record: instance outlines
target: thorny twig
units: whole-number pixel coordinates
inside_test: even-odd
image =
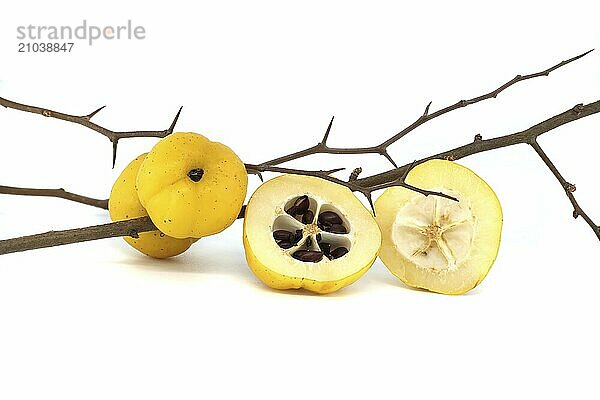
[[[574,208],[574,218],[581,216],[600,239],[600,229],[582,209],[578,204],[573,194],[575,186],[567,182],[558,171],[550,159],[542,150],[537,141],[538,137],[545,133],[563,125],[600,112],[600,100],[586,105],[578,104],[568,110],[535,125],[523,131],[508,135],[485,140],[479,134],[472,143],[425,158],[416,163],[421,163],[433,159],[444,159],[454,161],[478,153],[519,144],[530,144],[559,181]],[[408,169],[412,168],[409,164],[401,167],[365,178],[356,180],[360,185],[371,187],[382,184],[406,175]]]
[[[323,153],[330,154],[366,154],[370,153],[379,154],[385,157],[393,166],[398,168],[395,162],[388,152],[388,147],[421,125],[437,117],[457,109],[465,107],[488,99],[495,98],[503,91],[509,87],[519,82],[543,76],[547,76],[552,72],[564,66],[585,56],[595,49],[592,49],[575,57],[565,60],[543,71],[538,72],[526,75],[517,75],[512,79],[490,92],[467,100],[461,100],[449,106],[430,113],[431,101],[425,108],[424,112],[412,123],[393,136],[378,145],[366,147],[348,148],[331,147],[326,144],[328,140],[334,118],[332,118],[321,141],[315,145],[299,151],[286,155],[262,163],[259,165],[268,166],[277,165],[310,155]]]
[[[412,167],[431,159],[442,159],[455,160],[479,153],[517,144],[529,144],[543,134],[563,125],[594,114],[600,113],[600,100],[586,105],[579,105],[520,132],[485,140],[479,138],[466,145],[434,155],[386,172],[353,181],[358,185],[364,187],[377,187],[381,188],[407,175]],[[52,232],[44,234],[4,240],[0,240],[0,255],[37,248],[97,239],[104,237],[124,236],[133,236],[146,230],[140,230],[140,219],[135,219],[104,225],[100,227],[89,227],[66,231],[62,231],[55,239]],[[572,195],[571,188],[566,191],[578,214],[582,216],[597,235],[599,229],[577,204]],[[118,228],[121,235],[115,233],[114,224],[118,224]],[[105,230],[107,236],[102,236],[98,231]],[[541,158],[550,166],[549,159]],[[149,225],[145,225],[147,230],[154,230]],[[21,239],[26,239],[26,243],[22,243]],[[239,215],[243,217],[244,209]]]
[[[169,128],[159,131],[115,131],[108,129],[93,122],[91,120],[95,115],[107,106],[103,106],[85,115],[72,115],[55,111],[45,108],[27,105],[13,101],[0,97],[0,105],[8,108],[36,114],[78,124],[86,127],[100,133],[109,139],[113,146],[113,151],[112,162],[114,167],[116,160],[118,141],[122,139],[138,137],[152,137],[163,138],[172,133],[182,110],[182,106],[178,111]]]
[[[566,181],[550,159],[543,150],[535,138],[533,138],[529,143],[553,174],[560,183],[566,195],[570,201],[573,207],[573,217],[577,219],[580,215],[594,232],[600,241],[600,226],[595,224],[593,220],[584,212],[578,203],[573,193],[575,192],[576,186]]]
[[[520,81],[546,75],[557,69],[588,54],[591,50],[578,56],[562,62],[544,71],[523,76],[519,75],[493,91],[469,100],[463,100],[430,114],[428,105],[423,115],[413,123],[389,139],[377,146],[358,148],[330,148],[326,143],[331,130],[332,119],[320,143],[313,147],[259,164],[245,164],[249,173],[274,172],[289,173],[319,177],[347,187],[351,190],[364,194],[372,206],[372,192],[393,186],[402,186],[426,195],[432,194],[457,200],[442,193],[431,192],[411,186],[405,182],[407,175],[414,166],[431,159],[441,159],[456,160],[474,154],[512,145],[524,143],[531,145],[562,185],[574,208],[573,217],[582,216],[600,240],[600,229],[581,208],[573,195],[574,187],[565,180],[538,144],[537,137],[557,127],[584,117],[600,112],[600,101],[585,105],[579,104],[573,108],[538,124],[524,131],[491,139],[485,140],[478,133],[472,143],[416,161],[398,168],[358,180],[361,168],[354,169],[347,182],[329,175],[342,169],[323,171],[308,171],[279,167],[275,165],[316,153],[351,154],[378,153],[384,155],[395,165],[387,153],[387,147],[420,125],[438,116],[459,108],[487,99],[496,97],[500,92]],[[22,251],[30,249],[116,236],[134,236],[147,230],[139,230],[140,219],[98,226],[58,232],[49,232],[44,234],[0,241],[0,254]],[[131,228],[121,235],[115,233],[114,224],[119,224],[118,229]],[[147,219],[141,229],[155,230],[155,227],[147,224],[149,217],[143,217]],[[97,229],[106,230],[106,236],[101,236]],[[242,218],[245,210],[243,208],[238,218]],[[27,109],[10,107],[32,112]],[[97,111],[88,116],[94,116]],[[30,106],[18,105],[26,108]],[[131,221],[131,226],[126,225]]]

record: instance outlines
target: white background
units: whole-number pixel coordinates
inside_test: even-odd
[[[397,281],[378,260],[359,282],[337,293],[325,296],[268,290],[251,274],[244,261],[240,220],[221,235],[203,239],[185,254],[169,261],[155,261],[136,253],[119,238],[0,257],[0,399],[265,398],[465,398],[520,397],[598,398],[597,367],[600,356],[598,318],[600,266],[600,245],[587,224],[571,217],[572,209],[560,186],[532,150],[525,145],[476,155],[463,160],[496,190],[506,215],[499,257],[485,282],[465,296],[451,297],[412,290]],[[185,106],[177,129],[198,131],[231,146],[245,162],[257,162],[314,144],[320,138],[331,116],[336,115],[330,145],[363,146],[377,144],[414,120],[433,99],[432,110],[492,90],[518,73],[532,73],[600,45],[600,32],[593,2],[554,5],[523,2],[422,4],[326,2],[194,2],[170,1],[160,7],[113,0],[93,3],[59,1],[14,3],[0,14],[0,96],[80,115],[107,104],[95,121],[117,130],[166,128],[180,105]],[[84,127],[0,108],[0,185],[60,188],[105,199],[116,176],[132,158],[150,149],[156,139],[122,140],[116,168],[110,169],[110,141]],[[598,51],[544,78],[517,84],[493,100],[445,115],[423,126],[389,149],[399,163],[467,143],[478,132],[486,138],[520,131],[576,105],[600,100],[600,55]],[[597,223],[600,219],[598,172],[600,116],[591,116],[544,135],[541,143],[568,180],[577,184],[577,199]],[[0,196],[0,239],[107,222],[106,212],[62,200]],[[146,28],[146,40],[76,43],[72,54],[17,54],[17,25],[79,25],[84,18],[94,25],[120,25],[130,19]],[[365,175],[383,171],[389,165],[377,156],[343,157],[312,157],[289,165],[307,168],[363,166]],[[251,177],[250,194],[260,182]]]

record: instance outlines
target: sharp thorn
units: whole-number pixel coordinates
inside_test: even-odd
[[[410,172],[415,166],[417,162],[417,160],[414,160],[408,167],[403,174],[401,178],[401,180],[403,183]]]
[[[327,170],[329,171],[323,171],[328,175],[330,175],[337,172],[345,170],[345,168],[334,168],[336,169]]]
[[[423,117],[425,117],[429,114],[429,110],[432,103],[432,101],[430,101],[427,105],[423,114]]]
[[[112,162],[112,168],[114,169],[116,162],[117,150],[118,142],[118,138],[114,138],[116,139],[112,140],[113,149]]]
[[[384,150],[381,154],[395,167],[393,168],[398,168],[397,164],[395,162],[392,158],[387,151],[388,150]]]
[[[321,142],[321,145],[326,146],[326,143],[331,130],[334,119],[334,116],[332,116],[332,117]]]
[[[373,212],[374,217],[376,214],[374,206],[372,199],[371,192],[363,192],[363,196],[364,194]]]
[[[261,172],[257,172],[256,174],[259,178],[261,182],[264,182],[264,180]]]
[[[95,116],[95,115],[106,107],[106,105],[97,109],[91,113],[86,116],[86,117],[88,120]]]
[[[167,135],[168,135],[172,133],[179,118],[182,111],[183,106],[181,106],[176,115],[172,123],[167,131]]]

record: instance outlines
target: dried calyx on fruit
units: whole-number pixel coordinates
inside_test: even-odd
[[[463,294],[479,284],[489,271],[498,253],[502,224],[502,210],[496,195],[484,180],[467,168],[453,162],[441,160],[431,160],[417,166],[407,175],[406,183],[425,189],[441,191],[457,198],[458,202],[435,196],[426,197],[401,187],[388,188],[375,202],[378,223],[384,235],[380,258],[390,271],[408,285],[446,294]]]
[[[285,175],[273,179],[260,186],[248,202],[244,224],[244,244],[248,263],[253,272],[268,286],[280,289],[303,288],[320,293],[332,292],[354,282],[371,266],[377,255],[381,242],[381,235],[373,216],[348,188],[314,177]]]

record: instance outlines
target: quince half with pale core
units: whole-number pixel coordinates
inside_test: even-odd
[[[254,274],[269,287],[277,289],[304,289],[318,293],[333,292],[356,281],[367,271],[376,259],[381,243],[381,232],[372,214],[348,188],[316,177],[292,175],[282,175],[264,183],[252,195],[246,207],[243,238],[247,262]]]
[[[154,224],[165,234],[177,238],[198,238],[219,233],[231,225],[239,214],[246,196],[248,178],[245,166],[238,156],[226,145],[211,141],[202,135],[190,132],[179,132],[170,135],[159,141],[149,153],[143,162],[137,177],[137,192],[141,203],[147,211]]]
[[[375,201],[376,218],[383,233],[383,242],[379,257],[388,269],[407,285],[445,294],[463,294],[476,286],[485,278],[496,258],[499,249],[503,219],[501,205],[495,193],[485,181],[469,169],[454,162],[443,160],[431,160],[413,167],[406,179],[406,183],[419,188],[439,192],[455,197],[458,201],[436,196],[426,196],[402,187],[390,187]]]
[[[142,163],[146,157],[147,153],[144,153],[136,158],[124,169],[115,182],[111,191],[108,205],[111,220],[118,221],[147,216],[147,212],[139,201],[135,186],[138,172]],[[142,253],[155,258],[166,258],[178,255],[187,250],[197,239],[193,238],[179,239],[170,237],[159,231],[138,233],[138,238],[130,237],[124,237],[124,240],[130,245]]]

